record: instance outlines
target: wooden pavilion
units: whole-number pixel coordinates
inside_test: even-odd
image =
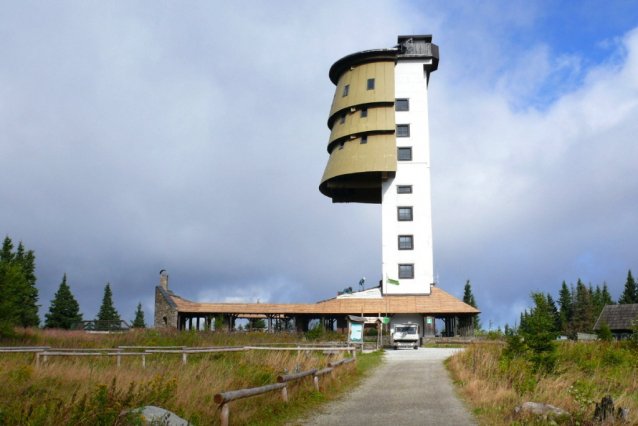
[[[155,327],[173,327],[181,330],[190,329],[211,328],[214,318],[222,315],[226,327],[231,331],[235,329],[235,320],[242,318],[264,318],[267,322],[267,331],[287,330],[292,326],[293,330],[299,332],[308,331],[310,321],[319,320],[324,329],[343,331],[347,330],[347,315],[355,315],[365,317],[392,317],[398,314],[416,314],[422,318],[422,335],[435,335],[435,319],[442,319],[445,323],[446,336],[472,336],[474,329],[474,317],[481,312],[433,285],[429,295],[381,295],[370,298],[351,297],[347,298],[335,298],[315,303],[198,303],[181,298],[168,289],[168,275],[161,275],[160,286],[156,286],[155,299]]]

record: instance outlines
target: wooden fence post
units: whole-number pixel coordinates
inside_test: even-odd
[[[288,399],[287,386],[283,386],[285,387],[282,387],[282,398],[285,403],[289,402],[288,401]]]
[[[145,370],[146,367],[146,355],[142,355],[142,365]]]
[[[221,417],[220,415],[221,421],[221,426],[228,426],[229,424],[229,408],[228,403],[224,403],[221,407]]]
[[[187,363],[187,354],[184,350],[182,353],[183,365],[186,365]]]
[[[313,379],[316,390],[319,391],[319,383],[318,376],[314,375]]]
[[[117,364],[118,368],[121,367],[121,356],[118,352],[117,359]]]

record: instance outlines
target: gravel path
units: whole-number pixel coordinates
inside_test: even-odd
[[[441,362],[460,349],[419,348],[419,350],[410,350],[386,351],[386,362],[378,368],[355,389],[340,400],[331,402],[319,413],[309,418],[298,421],[295,425],[322,426],[346,425],[350,426],[401,425],[427,425],[472,426],[476,425],[470,414],[456,397],[449,375]]]

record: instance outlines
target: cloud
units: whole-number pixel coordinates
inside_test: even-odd
[[[380,207],[364,205],[334,205],[316,189],[327,160],[327,116],[334,89],[326,75],[334,60],[356,51],[394,45],[397,34],[430,33],[441,47],[441,63],[430,84],[435,263],[442,288],[459,297],[466,279],[470,278],[480,307],[498,323],[513,322],[515,308],[502,310],[499,304],[523,306],[531,289],[556,290],[562,280],[608,281],[614,295],[635,260],[635,179],[633,171],[638,37],[635,31],[599,40],[605,58],[598,62],[532,36],[547,16],[542,3],[489,2],[479,6],[381,2],[327,2],[320,7],[309,3],[177,4],[170,2],[59,3],[54,6],[25,2],[0,5],[1,53],[0,84],[0,230],[36,252],[38,282],[44,314],[64,272],[88,319],[97,313],[106,281],[111,283],[117,309],[128,319],[142,300],[148,323],[152,317],[152,299],[160,268],[169,270],[172,289],[185,298],[204,301],[259,300],[277,302],[311,302],[331,297],[365,275],[372,284],[381,273]]]

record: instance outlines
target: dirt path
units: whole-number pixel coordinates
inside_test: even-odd
[[[331,402],[319,413],[309,418],[298,421],[295,425],[317,426],[327,426],[344,425],[353,426],[402,425],[472,426],[476,425],[470,414],[456,397],[449,374],[443,365],[443,360],[452,355],[457,349],[419,348],[419,351],[411,350],[387,351],[385,363],[374,371],[372,375],[364,380],[362,384],[340,400]]]

